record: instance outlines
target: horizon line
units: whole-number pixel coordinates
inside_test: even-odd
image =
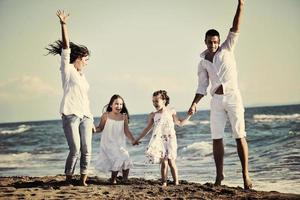
[[[55,118],[57,119],[49,119],[33,120],[17,121],[0,122],[0,125],[7,124],[21,123],[36,122],[42,122],[51,121],[55,121],[62,120],[59,118]],[[257,108],[264,107],[273,107],[290,106],[295,106],[300,105],[300,103],[292,103],[290,104],[283,104],[277,105],[279,104],[269,105],[257,105],[245,106],[245,109]],[[150,114],[148,113],[137,113],[135,114],[131,114],[131,116],[144,115]],[[204,109],[201,111],[208,111],[211,109]],[[183,112],[187,112],[185,111],[177,111],[178,113]],[[98,118],[101,116],[94,116],[94,118]]]

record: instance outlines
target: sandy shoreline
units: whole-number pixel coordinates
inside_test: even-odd
[[[64,186],[64,176],[60,175],[56,176],[32,177],[25,176],[19,177],[0,177],[0,199],[126,199],[130,200],[139,199],[222,199],[226,200],[239,199],[273,199],[277,200],[292,199],[300,199],[300,195],[296,194],[288,194],[276,192],[269,192],[250,190],[244,190],[239,187],[231,187],[225,186],[215,187],[210,183],[203,184],[180,181],[180,185],[176,186],[171,184],[166,188],[161,188],[159,180],[147,180],[140,178],[130,178],[128,184],[110,185],[106,179],[102,179],[95,177],[90,177],[88,181],[89,186],[87,187],[78,186],[79,177],[76,176],[72,186]]]

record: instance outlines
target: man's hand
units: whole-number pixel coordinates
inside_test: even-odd
[[[194,102],[189,109],[188,111],[188,115],[192,115],[196,113],[196,105]]]
[[[139,145],[141,143],[137,140],[134,140],[132,143],[133,147],[135,145]]]

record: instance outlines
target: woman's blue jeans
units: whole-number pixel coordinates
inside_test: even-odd
[[[80,174],[88,174],[88,171],[91,159],[92,149],[92,136],[93,120],[85,116],[83,119],[75,115],[63,115],[62,118],[64,132],[68,143],[69,149],[69,153],[66,161],[65,168],[65,175],[73,175],[74,173],[77,161],[80,154]]]

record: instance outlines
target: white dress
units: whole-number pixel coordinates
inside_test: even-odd
[[[101,138],[99,155],[97,157],[96,165],[96,169],[104,172],[117,171],[121,172],[123,170],[130,169],[133,165],[128,152],[126,148],[126,137],[124,131],[124,120],[114,120],[107,117],[107,119],[103,130],[101,134]]]
[[[177,156],[177,142],[176,133],[174,127],[174,123],[172,115],[172,112],[168,109],[167,109],[161,113],[155,113],[154,116],[154,126],[152,136],[146,151],[146,157],[148,158],[148,162],[151,163],[160,163],[161,159],[170,159],[175,160]]]

